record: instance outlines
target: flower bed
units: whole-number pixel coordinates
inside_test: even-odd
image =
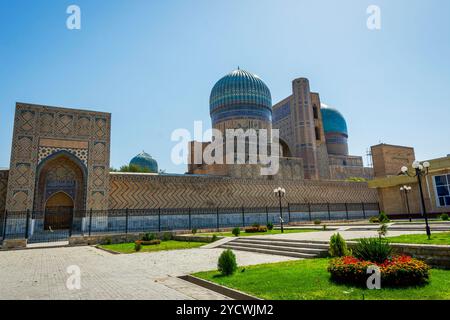
[[[153,239],[155,240],[146,240],[148,241],[143,240],[139,240],[135,241],[135,244],[140,244],[144,246],[149,245],[157,245],[161,243],[162,242],[158,239]]]
[[[245,230],[246,233],[253,233],[266,232],[268,231],[267,227],[263,226],[253,226],[251,227],[246,227]]]
[[[381,274],[381,282],[382,286],[411,286],[424,284],[428,281],[429,275],[429,266],[421,260],[414,259],[409,256],[395,256],[381,263],[376,263],[360,260],[354,257],[347,256],[331,260],[327,270],[331,275],[331,279],[336,282],[348,284],[365,286],[368,278],[371,275],[366,273],[369,266],[376,265],[380,268]]]

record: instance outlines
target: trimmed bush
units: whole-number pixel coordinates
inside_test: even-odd
[[[240,235],[240,228],[238,227],[236,227],[232,229],[232,234],[237,237],[238,236]]]
[[[271,222],[267,223],[267,229],[269,230],[273,230],[274,226],[275,225]]]
[[[211,241],[212,242],[214,242],[218,240],[218,238],[216,234],[213,234]]]
[[[353,249],[353,256],[358,259],[366,261],[370,261],[378,263],[382,263],[390,257],[392,253],[392,249],[388,242],[380,239],[374,238],[364,238],[359,240],[355,247]]]
[[[151,241],[156,239],[156,235],[153,233],[147,233],[143,236],[142,240],[145,241]]]
[[[380,268],[381,276],[381,285],[389,287],[410,286],[425,284],[429,278],[429,266],[421,260],[414,259],[409,256],[396,256],[386,260],[381,263],[376,263],[369,261],[365,261],[352,257],[346,257],[336,258],[331,260],[328,267],[328,271],[331,275],[331,279],[336,282],[350,285],[365,286],[368,278],[367,269],[370,266],[376,265]]]
[[[112,242],[111,238],[107,238],[104,240],[104,244],[107,245],[111,245],[112,243]]]
[[[440,216],[441,220],[446,221],[450,220],[449,219],[449,215],[446,213],[445,213]]]
[[[375,216],[372,216],[369,220],[370,223],[378,223],[380,222],[379,217]]]
[[[155,240],[144,241],[146,240],[139,240],[135,241],[135,245],[138,244],[145,246],[148,245],[157,245],[161,243],[161,241],[157,239],[153,239]]]
[[[266,232],[268,231],[267,227],[263,226],[251,226],[253,227],[249,227],[245,228],[245,232],[248,233]]]
[[[235,255],[232,250],[228,249],[227,248],[220,256],[218,260],[218,271],[222,273],[222,275],[227,276],[231,275],[236,272],[237,268],[236,256]]]
[[[314,221],[315,226],[316,225],[320,225],[321,224],[321,220],[317,219],[315,220]]]
[[[173,237],[172,233],[168,232],[165,232],[163,235],[162,240],[165,241],[169,241],[173,239]]]
[[[330,256],[335,257],[340,257],[345,256],[350,254],[350,252],[347,247],[347,245],[345,241],[342,236],[338,233],[331,235],[329,247],[329,252]]]
[[[191,232],[192,232],[193,236],[194,235],[196,234],[198,230],[195,228],[193,228]]]

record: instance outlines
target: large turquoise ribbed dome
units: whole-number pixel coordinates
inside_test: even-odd
[[[257,76],[244,70],[238,68],[222,78],[215,84],[211,92],[210,99],[210,113],[213,125],[218,122],[235,119],[255,119],[270,122],[272,117],[272,104],[270,91],[263,81]]]
[[[152,158],[149,154],[143,151],[139,154],[130,160],[130,165],[136,165],[149,170],[150,172],[154,173],[158,173],[158,166],[157,161]]]
[[[330,133],[340,133],[348,136],[347,126],[346,121],[342,114],[337,110],[328,106],[322,104],[321,109],[323,125],[325,134]]]

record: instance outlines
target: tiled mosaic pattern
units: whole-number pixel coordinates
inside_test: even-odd
[[[79,159],[87,166],[88,162],[88,150],[86,149],[63,148],[50,147],[47,147],[43,146],[45,147],[39,147],[39,149],[38,164],[39,164],[45,159],[49,156],[55,153],[63,150],[68,152],[74,155]]]
[[[76,140],[88,142],[89,150],[77,150],[63,149],[73,154],[86,164],[88,175],[87,179],[86,208],[103,209],[108,208],[109,176],[108,172],[109,164],[110,136],[110,114],[105,113],[28,104],[17,103],[16,108],[9,177],[6,204],[6,210],[21,210],[32,209],[35,197],[36,171],[38,163],[44,160],[44,156],[56,151],[49,149],[39,149],[39,142],[41,138],[67,140]],[[95,171],[95,179],[90,175]],[[101,170],[104,174],[100,175]]]
[[[187,176],[119,174],[112,173],[110,179],[111,184],[109,202],[110,209],[119,209],[128,208],[132,209],[153,208],[161,208],[236,207],[244,206],[249,207],[278,206],[278,200],[273,193],[273,189],[279,186],[280,181],[211,177]],[[286,190],[286,196],[283,201],[292,203],[323,202],[337,203],[350,202],[378,202],[377,191],[373,189],[369,189],[365,183],[330,181],[294,181],[283,181],[283,186]]]

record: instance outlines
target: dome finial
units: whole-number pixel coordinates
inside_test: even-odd
[[[237,70],[240,70],[239,64]]]

